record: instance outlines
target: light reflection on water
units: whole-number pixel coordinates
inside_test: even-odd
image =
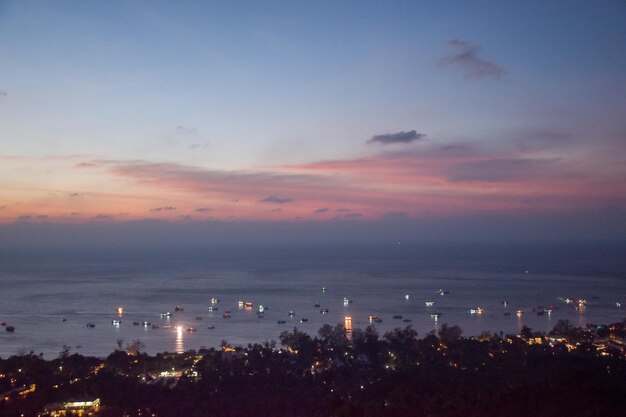
[[[183,334],[183,327],[181,326],[177,326],[176,329],[176,336],[175,349],[176,353],[182,353],[186,350],[184,349]]]

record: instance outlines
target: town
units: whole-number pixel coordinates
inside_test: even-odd
[[[223,341],[220,347],[182,353],[163,353],[151,356],[141,352],[143,345],[138,339],[124,346],[121,340],[118,348],[105,359],[72,354],[67,347],[52,361],[32,353],[0,360],[0,416],[8,416],[197,416],[408,416],[412,415],[457,416],[527,415],[529,411],[542,416],[622,415],[626,407],[626,322],[577,328],[565,320],[559,320],[553,330],[545,334],[524,327],[518,336],[484,333],[475,337],[463,337],[460,327],[442,324],[439,329],[420,338],[412,327],[399,328],[380,336],[374,327],[347,329],[343,324],[322,326],[315,338],[295,328],[280,335],[280,341],[234,347]]]

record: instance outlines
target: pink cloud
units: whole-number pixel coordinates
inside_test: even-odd
[[[520,154],[520,150],[503,148],[492,152],[464,145],[448,145],[410,152],[383,153],[363,158],[314,162],[297,165],[279,166],[260,170],[232,171],[214,170],[178,164],[141,161],[91,161],[113,176],[133,182],[147,190],[166,190],[177,193],[176,206],[185,207],[185,198],[201,198],[217,205],[211,213],[217,218],[263,219],[267,210],[260,207],[268,202],[289,202],[284,214],[309,219],[329,218],[318,214],[320,207],[336,210],[349,207],[363,219],[381,218],[390,212],[400,212],[407,216],[442,216],[464,213],[568,211],[602,206],[607,200],[625,202],[624,191],[619,191],[617,182],[594,174],[587,175],[571,160],[527,151]],[[236,206],[231,203],[236,200],[240,202]]]

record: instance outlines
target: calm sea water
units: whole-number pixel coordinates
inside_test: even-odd
[[[103,357],[114,350],[119,338],[126,344],[139,338],[150,353],[216,346],[223,340],[236,344],[277,340],[280,332],[295,327],[314,334],[323,324],[344,323],[346,315],[352,317],[352,327],[366,327],[370,313],[384,320],[376,325],[380,333],[410,324],[422,335],[437,329],[443,323],[460,325],[467,336],[487,331],[518,332],[523,324],[540,331],[550,330],[558,319],[568,319],[576,325],[616,322],[626,318],[626,246],[614,244],[592,245],[489,246],[459,245],[415,245],[274,247],[268,248],[246,246],[216,249],[77,252],[16,252],[0,254],[0,320],[16,327],[14,334],[0,328],[0,357],[31,351],[53,358],[68,344],[73,352]],[[561,300],[568,298],[586,298],[588,307],[583,311],[576,311]],[[552,315],[538,316],[533,307],[555,305]],[[238,300],[252,301],[256,307],[251,311],[238,309]],[[211,297],[219,297],[218,312],[208,312]],[[148,321],[161,327],[156,329],[132,325],[136,322]],[[260,303],[267,308],[263,318],[257,317],[256,308]],[[198,328],[196,332],[176,332],[175,326]],[[470,314],[469,310],[479,306],[485,310],[480,316]],[[230,320],[221,317],[225,310],[233,311]],[[160,312],[174,313],[170,319],[160,318]],[[431,318],[432,312],[442,313],[438,321]],[[122,320],[120,327],[111,324],[112,319]],[[450,292],[443,296],[436,294],[440,288]],[[173,312],[176,305],[184,307],[184,312]],[[514,312],[524,309],[524,315],[519,319]],[[434,307],[426,307],[425,301],[435,301]],[[121,317],[116,313],[119,306],[125,309]],[[328,314],[320,315],[320,308],[328,308]],[[412,323],[394,318],[399,314]],[[95,323],[95,328],[87,328],[86,323]],[[344,306],[344,297],[353,302]]]

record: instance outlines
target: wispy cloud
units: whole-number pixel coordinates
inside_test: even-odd
[[[197,131],[198,130],[194,127],[189,127],[180,125],[175,127],[176,131],[185,133],[190,134],[195,134]]]
[[[418,133],[416,130],[406,131],[402,131],[395,133],[389,133],[385,134],[375,135],[366,142],[367,144],[378,143],[383,145],[396,144],[407,144],[415,141],[420,140],[426,137],[426,135],[422,133]]]
[[[170,206],[167,206],[163,207],[158,207],[150,209],[150,211],[155,212],[169,211],[173,211],[177,209],[176,207]]]
[[[193,150],[200,149],[198,148],[206,147],[210,146],[210,143],[206,142],[202,143],[193,143],[189,145],[189,148]]]
[[[292,198],[286,197],[280,197],[272,195],[271,195],[259,200],[263,202],[282,204],[292,202],[293,200]]]
[[[47,215],[22,215],[16,218],[17,222],[18,221],[24,222],[32,220],[48,220],[49,216]]]
[[[493,77],[498,78],[502,76],[506,73],[505,69],[497,63],[480,58],[478,54],[482,48],[479,44],[457,39],[453,39],[446,44],[456,52],[439,59],[439,67],[453,67],[459,69],[464,73],[466,78],[478,78]]]
[[[98,166],[98,164],[91,162],[82,162],[74,165],[75,168],[93,168]]]
[[[100,214],[93,217],[91,218],[94,220],[110,220],[114,219],[114,216],[110,215],[102,214]]]
[[[469,142],[425,143],[423,147],[376,153],[365,157],[269,167],[261,169],[224,171],[172,163],[155,163],[147,161],[86,161],[104,172],[131,182],[139,193],[159,195],[165,190],[176,190],[181,201],[176,204],[182,212],[207,213],[211,204],[213,219],[275,219],[270,206],[289,205],[288,215],[311,219],[328,217],[319,215],[331,211],[336,217],[349,213],[359,213],[362,219],[383,218],[390,212],[414,215],[450,215],[456,213],[483,213],[496,211],[569,210],[605,205],[611,202],[626,203],[626,192],[620,189],[620,179],[624,177],[623,167],[601,166],[587,159],[583,161],[573,155],[570,148],[533,146],[521,148],[518,139],[526,137],[514,132],[495,132],[492,136]],[[562,142],[567,136],[546,130],[535,135],[530,134],[522,142]],[[160,203],[156,200],[146,207],[140,200],[132,211],[136,217]],[[270,205],[269,209],[261,208],[262,204]]]
[[[450,167],[445,174],[447,179],[454,182],[463,181],[500,182],[514,180],[529,180],[533,178],[538,174],[542,177],[549,177],[549,171],[556,168],[555,165],[559,162],[559,158],[495,158],[491,159],[479,160],[463,162]]]
[[[82,194],[77,192],[74,192],[69,194],[70,197],[79,198],[77,197],[82,197]]]

